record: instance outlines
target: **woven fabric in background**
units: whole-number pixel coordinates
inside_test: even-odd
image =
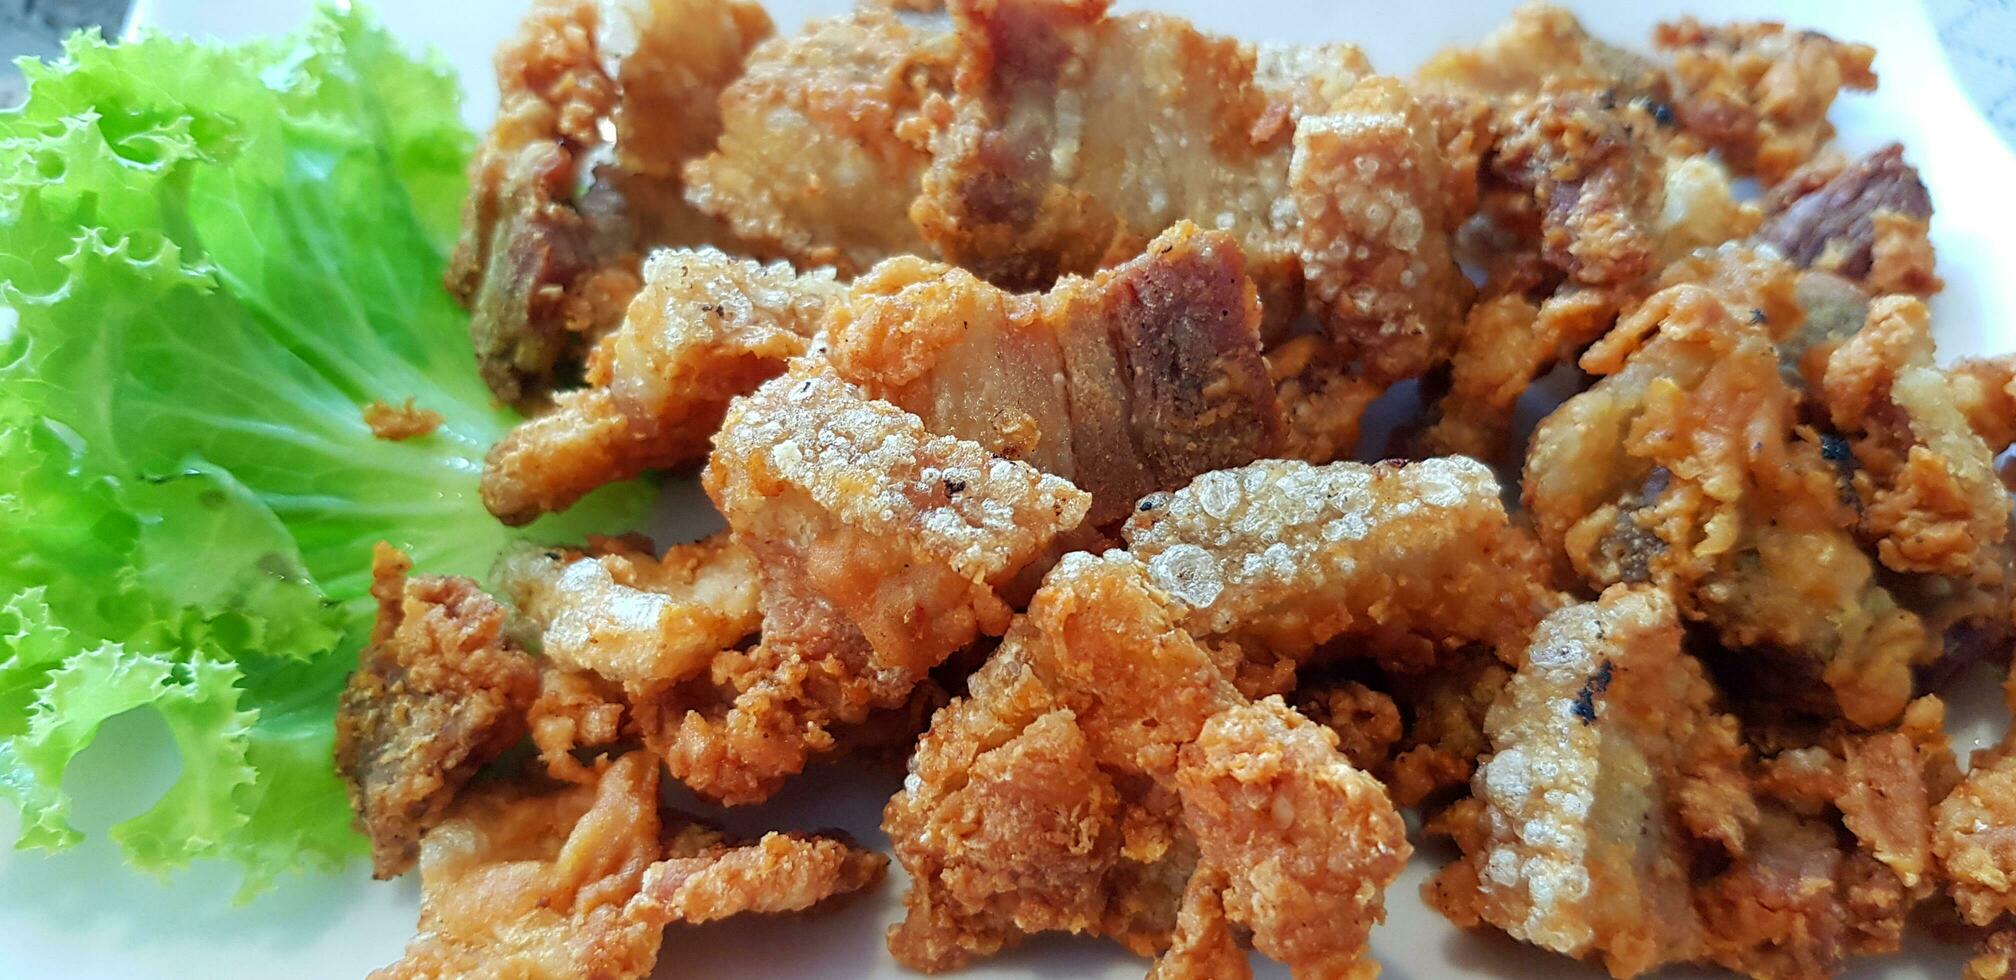
[[[12,64],[15,58],[26,55],[45,58],[60,54],[62,38],[80,28],[99,26],[109,34],[117,32],[125,19],[131,0],[0,0],[0,59],[6,63],[0,70],[0,107],[17,105],[23,96],[21,76]]]

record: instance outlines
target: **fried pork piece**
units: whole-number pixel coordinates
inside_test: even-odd
[[[1735,719],[1716,711],[1714,690],[1698,662],[1680,650],[1681,628],[1672,600],[1651,588],[1616,586],[1596,601],[1563,608],[1540,623],[1523,663],[1490,710],[1485,726],[1494,752],[1475,777],[1473,798],[1450,817],[1464,855],[1426,887],[1427,899],[1460,924],[1490,923],[1527,942],[1574,957],[1600,958],[1614,976],[1631,976],[1667,963],[1697,960],[1704,949],[1703,926],[1692,905],[1688,842],[1716,833],[1728,839],[1713,842],[1739,857],[1758,810],[1741,787],[1744,754]]]
[[[1936,367],[1928,311],[1921,300],[1904,296],[1885,296],[1870,305],[1865,326],[1830,354],[1820,392],[1835,427],[1849,440],[1859,466],[1852,483],[1862,503],[1860,531],[1874,542],[1883,564],[1898,571],[1930,573],[1966,579],[1986,577],[1999,582],[2011,517],[2009,496],[1994,470],[1994,451],[1976,434],[1953,397],[1946,375]]]
[[[1454,260],[1450,235],[1466,216],[1444,199],[1451,179],[1444,173],[1437,123],[1398,79],[1370,76],[1353,85],[1319,114],[1305,116],[1296,130],[1289,177],[1297,218],[1301,272],[1307,281],[1307,303],[1337,344],[1337,352],[1374,383],[1415,377],[1445,359],[1473,289]]]
[[[760,590],[755,559],[724,533],[693,544],[673,547],[656,557],[648,539],[592,538],[586,550],[525,546],[500,557],[495,576],[499,589],[540,632],[543,656],[564,670],[592,672],[634,691],[681,681],[707,669],[716,655],[755,634],[761,624]]]
[[[917,417],[862,393],[810,363],[771,382],[732,406],[704,475],[706,490],[727,519],[736,542],[753,556],[762,581],[763,626],[756,646],[719,655],[706,675],[634,705],[647,742],[694,791],[732,804],[765,799],[812,754],[833,747],[833,728],[863,722],[873,710],[899,707],[937,665],[981,635],[1001,635],[1012,614],[1000,591],[1085,517],[1090,498],[1066,481],[989,453],[978,444],[929,434]]]
[[[1540,215],[1542,256],[1577,283],[1593,286],[1622,285],[1652,273],[1661,251],[1656,228],[1664,206],[1665,162],[1649,133],[1654,124],[1649,113],[1638,107],[1605,108],[1604,96],[1585,93],[1543,95],[1505,112],[1490,169],[1500,180],[1532,194]]]
[[[1392,763],[1392,750],[1403,736],[1400,709],[1392,697],[1357,681],[1325,681],[1299,687],[1294,694],[1294,707],[1305,717],[1332,730],[1338,737],[1339,749],[1357,769],[1383,776]]]
[[[1359,440],[1361,424],[1368,406],[1382,394],[1385,386],[1353,373],[1340,345],[1326,337],[1307,333],[1271,348],[1266,355],[1269,374],[1274,382],[1284,421],[1283,456],[1319,465],[1350,456]]]
[[[1950,368],[1948,373],[1954,399],[1978,435],[1998,454],[2016,443],[2016,355],[1961,360]]]
[[[1654,35],[1655,46],[1669,57],[1668,73],[1673,95],[1672,111],[1683,131],[1719,152],[1738,173],[1756,175],[1768,186],[1784,179],[1819,150],[1834,134],[1826,114],[1841,90],[1874,91],[1878,80],[1871,67],[1876,51],[1867,45],[1840,42],[1814,31],[1792,30],[1773,22],[1735,23],[1712,28],[1690,18],[1659,25]]]
[[[652,973],[669,922],[703,923],[746,912],[775,913],[802,910],[833,896],[856,891],[878,880],[887,860],[836,839],[771,833],[754,844],[733,844],[704,824],[676,814],[660,820],[657,762],[645,753],[631,753],[609,765],[590,785],[540,790],[522,781],[487,784],[459,802],[452,818],[428,834],[423,852],[421,929],[400,961],[373,974],[374,980],[451,977],[642,978]]]
[[[1184,633],[1173,598],[1150,584],[1145,568],[1121,551],[1100,557],[1074,552],[1055,568],[993,658],[970,680],[969,695],[941,711],[911,762],[911,776],[885,812],[884,824],[912,881],[905,920],[890,932],[890,948],[900,961],[918,970],[946,970],[1045,930],[1109,936],[1145,957],[1175,947],[1154,968],[1156,977],[1243,976],[1231,925],[1250,932],[1254,946],[1300,975],[1355,975],[1366,970],[1366,934],[1383,916],[1381,894],[1406,861],[1405,830],[1378,783],[1342,760],[1334,734],[1272,699],[1248,702],[1226,678],[1216,654]]]
[[[1892,719],[1911,697],[1911,669],[1940,653],[1921,621],[1876,580],[1874,565],[1859,549],[1851,530],[1855,516],[1835,466],[1795,424],[1798,394],[1783,378],[1756,292],[1734,278],[1670,286],[1639,307],[1581,361],[1585,368],[1608,376],[1555,411],[1536,431],[1526,465],[1525,498],[1540,538],[1592,586],[1649,581],[1676,597],[1685,616],[1711,625],[1725,644],[1773,656],[1780,677],[1819,676],[1834,697],[1807,707],[1840,713],[1857,724],[1877,725]]]
[[[1592,37],[1568,10],[1547,4],[1527,3],[1516,9],[1509,19],[1477,46],[1447,48],[1431,57],[1419,70],[1416,77],[1424,86],[1485,96],[1526,96],[1542,92],[1610,92],[1621,101],[1664,96],[1665,80],[1657,63]]]
[[[704,243],[716,236],[714,226],[678,199],[678,162],[706,151],[721,128],[715,96],[741,71],[744,56],[772,27],[759,6],[742,0],[540,0],[495,59],[501,95],[498,118],[472,161],[462,230],[445,282],[472,314],[471,333],[484,379],[500,400],[530,405],[578,371],[581,354],[593,337],[614,326],[637,287],[640,258],[653,245]]]
[[[1640,130],[1650,125],[1641,107],[1607,111],[1585,94],[1543,96],[1509,113],[1515,127],[1505,139],[1508,154],[1492,164],[1512,186],[1524,186],[1541,211],[1540,234],[1531,256],[1515,255],[1501,261],[1457,332],[1448,393],[1435,404],[1424,442],[1429,451],[1500,460],[1521,448],[1507,445],[1517,400],[1535,378],[1572,359],[1613,325],[1620,311],[1637,303],[1654,288],[1649,273],[1665,270],[1697,250],[1742,238],[1754,229],[1761,216],[1756,208],[1736,201],[1728,171],[1707,156],[1662,156],[1648,147]],[[1557,285],[1558,276],[1571,274],[1571,281]]]
[[[1935,697],[1914,701],[1896,729],[1872,733],[1845,731],[1836,724],[1815,745],[1783,749],[1764,763],[1755,782],[1760,804],[1759,819],[1740,860],[1696,883],[1696,906],[1708,927],[1709,959],[1729,969],[1759,977],[1823,977],[1837,975],[1847,957],[1896,953],[1909,918],[1938,882],[1932,862],[1930,802],[1947,792],[1958,776],[1944,732],[1944,709]]]
[[[686,167],[687,197],[696,208],[722,219],[758,249],[806,265],[831,265],[851,276],[888,257],[929,251],[908,214],[929,161],[928,128],[921,115],[925,102],[951,88],[956,46],[950,30],[883,10],[864,8],[842,16],[813,22],[801,35],[769,41],[753,52],[744,75],[721,94],[723,129],[718,148]]]
[[[1187,629],[1201,641],[1234,640],[1251,656],[1303,660],[1340,634],[1357,637],[1386,664],[1405,671],[1432,664],[1439,649],[1484,642],[1511,659],[1538,618],[1559,603],[1545,558],[1528,534],[1510,524],[1497,482],[1485,465],[1452,456],[1403,465],[1340,462],[1321,467],[1280,459],[1203,475],[1182,490],[1146,497],[1123,531],[1132,554],[1145,564],[1154,583],[1185,605]]]
[[[2016,973],[2016,928],[2004,928],[1992,933],[1983,939],[1965,966],[1962,976],[1964,980],[2005,980]]]
[[[409,579],[410,559],[383,542],[374,551],[372,593],[379,606],[373,634],[343,692],[337,714],[335,759],[361,826],[371,840],[374,877],[386,879],[406,872],[419,855],[422,835],[440,820],[462,785],[526,734],[523,714],[539,684],[534,660],[502,634],[508,611],[466,578],[430,576]]]
[[[1851,164],[1835,155],[1824,155],[1798,170],[1773,189],[1765,201],[1769,215],[1757,236],[1801,267],[1830,272],[1865,285],[1874,293],[1907,292],[1927,294],[1938,289],[1938,279],[1931,274],[1932,254],[1924,235],[1933,211],[1930,196],[1915,168],[1904,162],[1902,145],[1892,144]]]
[[[1136,252],[1148,237],[1182,219],[1231,232],[1249,257],[1273,336],[1307,301],[1368,374],[1386,380],[1418,374],[1442,351],[1468,289],[1450,254],[1448,234],[1465,216],[1451,207],[1435,121],[1398,82],[1371,77],[1361,54],[1349,46],[1259,50],[1238,41],[1201,34],[1183,20],[1151,14],[1107,15],[1104,0],[1009,0],[953,4],[962,44],[959,80],[932,140],[933,159],[911,216],[943,256],[1003,286],[1040,289],[1062,273],[1081,273]]]
[[[1939,801],[1935,811],[1932,847],[1947,889],[1965,921],[1977,926],[1993,925],[2006,914],[2016,915],[2016,750],[2016,736],[2006,734],[2000,744],[1975,752],[1965,778]],[[2004,702],[2016,713],[2016,674],[2003,685]]]
[[[556,395],[552,410],[521,424],[493,447],[486,459],[481,489],[486,507],[505,523],[525,524],[543,513],[565,509],[595,488],[649,471],[694,462],[705,454],[730,400],[783,371],[786,360],[804,352],[827,307],[845,293],[829,271],[800,274],[780,263],[766,266],[706,248],[656,252],[644,266],[645,283],[615,330],[597,342],[585,388]]]
[[[911,259],[887,262],[854,284],[851,296],[827,321],[828,357],[837,375],[920,417],[928,431],[977,442],[988,450],[1072,481],[1093,496],[1090,524],[1104,529],[1120,522],[1145,493],[1177,487],[1201,473],[1277,454],[1283,434],[1280,413],[1260,350],[1258,302],[1237,245],[1223,232],[1205,232],[1184,221],[1155,240],[1140,257],[1088,279],[1068,277],[1045,295],[1010,294],[960,270]]]
[[[1434,670],[1398,678],[1394,699],[1406,709],[1408,719],[1398,753],[1389,766],[1387,784],[1396,804],[1412,807],[1429,801],[1449,789],[1468,786],[1478,758],[1490,750],[1485,728],[1488,711],[1512,676],[1504,661],[1488,649],[1473,648],[1443,659]]]

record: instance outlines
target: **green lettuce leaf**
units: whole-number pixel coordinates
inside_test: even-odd
[[[22,811],[21,847],[62,848],[76,842],[64,772],[110,718],[138,709],[157,713],[181,757],[181,773],[167,793],[110,832],[136,866],[157,872],[203,857],[241,862],[250,891],[291,870],[333,867],[361,850],[330,761],[334,700],[370,626],[369,554],[380,539],[409,551],[422,571],[481,575],[502,547],[520,536],[556,540],[638,524],[653,495],[648,485],[612,488],[557,519],[514,532],[488,517],[476,492],[483,453],[516,419],[495,405],[474,372],[464,318],[439,285],[455,229],[471,137],[458,121],[455,83],[438,64],[413,59],[359,13],[325,10],[295,36],[233,47],[152,36],[117,46],[79,35],[58,65],[24,64],[31,92],[23,108],[0,115],[0,792]],[[400,442],[375,439],[361,419],[363,404],[411,398],[445,418],[435,434]]]

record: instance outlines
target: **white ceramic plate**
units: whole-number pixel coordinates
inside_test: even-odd
[[[88,844],[60,857],[0,852],[0,977],[161,978],[353,978],[394,959],[413,930],[418,900],[414,880],[373,884],[360,864],[339,877],[294,879],[246,906],[232,906],[230,869],[200,866],[162,883],[125,870],[101,830],[137,810],[172,779],[174,764],[154,723],[124,718],[78,765],[72,785],[97,788],[135,771],[155,775],[79,801]],[[1654,22],[1686,12],[1713,19],[1768,16],[1879,45],[1882,88],[1875,96],[1847,98],[1834,112],[1845,145],[1855,152],[1900,139],[1924,174],[1938,208],[1933,232],[1948,287],[1933,307],[1944,356],[2016,348],[2016,160],[1962,93],[1919,4],[1862,0],[1677,0],[1624,4],[1579,3],[1592,31],[1641,48]],[[907,977],[882,950],[882,931],[898,917],[899,875],[876,893],[789,923],[751,918],[709,927],[676,927],[667,938],[660,976]],[[1316,5],[1284,0],[1162,0],[1152,6],[1190,17],[1204,27],[1264,41],[1354,40],[1386,71],[1405,71],[1438,47],[1479,38],[1506,15],[1515,0],[1427,0],[1401,4],[1347,0]],[[1389,920],[1372,938],[1390,977],[1598,975],[1596,971],[1487,935],[1461,933],[1421,905],[1417,896],[1428,862],[1420,859],[1388,896]],[[435,45],[464,75],[470,124],[487,122],[494,100],[488,54],[513,25],[525,0],[381,1],[383,19],[416,44]],[[769,804],[724,815],[736,829],[843,827],[871,844],[884,840],[877,827],[880,805],[895,788],[894,779],[828,772],[810,774]],[[233,38],[288,29],[310,8],[310,0],[138,0],[135,24]],[[961,975],[1140,977],[1145,964],[1100,941],[1048,936]],[[1956,976],[1961,951],[1922,942],[1904,956],[1857,964],[1857,977]],[[847,0],[769,0],[781,30],[794,30],[806,17],[841,10]],[[1993,704],[1993,678],[1975,678],[1971,701]],[[12,840],[15,818],[0,812],[0,840]]]

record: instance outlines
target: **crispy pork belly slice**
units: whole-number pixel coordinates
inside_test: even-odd
[[[740,0],[540,0],[496,57],[501,96],[497,120],[472,160],[462,231],[445,282],[472,315],[470,331],[484,379],[501,400],[529,407],[579,374],[582,353],[595,337],[614,326],[639,284],[639,263],[650,246],[703,243],[721,237],[712,223],[680,201],[677,162],[706,151],[721,129],[716,97],[741,70],[745,55],[772,27],[759,5]]]
[[[498,757],[526,734],[524,714],[539,684],[534,660],[503,634],[508,611],[466,578],[438,576],[407,578],[411,560],[384,543],[374,553],[372,593],[379,607],[373,634],[339,701],[336,724],[335,765],[347,784],[359,824],[371,841],[374,876],[383,879],[405,873],[419,856],[422,834],[440,821],[458,791],[484,766]]]
[[[1183,632],[1180,606],[1149,582],[1146,569],[1121,551],[1100,557],[1074,552],[1054,569],[1000,648],[969,684],[969,694],[941,711],[919,746],[904,788],[885,810],[884,824],[911,879],[906,919],[890,932],[890,949],[906,966],[947,970],[1046,930],[1107,936],[1145,956],[1169,950],[1154,976],[1210,976],[1214,964],[1244,963],[1233,930],[1250,933],[1254,946],[1302,975],[1334,975],[1365,969],[1368,929],[1383,917],[1383,893],[1409,855],[1403,825],[1378,783],[1343,760],[1333,733],[1287,708],[1278,698],[1250,702],[1226,679],[1219,656]]]
[[[692,817],[659,809],[657,760],[637,751],[614,761],[584,785],[551,788],[522,778],[487,784],[458,802],[452,818],[428,834],[421,859],[422,903],[419,931],[400,961],[372,974],[374,980],[414,980],[452,976],[504,976],[548,980],[640,980],[653,972],[669,922],[704,923],[743,913],[791,913],[879,881],[887,860],[838,838],[772,833],[753,843],[735,842]]]
[[[1741,781],[1744,756],[1735,719],[1716,711],[1714,690],[1699,662],[1681,651],[1681,625],[1672,601],[1652,588],[1617,586],[1596,602],[1568,606],[1543,620],[1521,664],[1486,716],[1491,752],[1473,780],[1474,797],[1454,813],[1462,856],[1429,886],[1428,896],[1457,922],[1483,921],[1534,945],[1579,958],[1600,959],[1614,976],[1630,976],[1667,963],[1693,961],[1704,954],[1703,925],[1692,904],[1691,830],[1703,817],[1688,811],[1720,798],[1707,790]],[[1756,805],[1739,792],[1734,821],[1739,830],[1757,820]]]
[[[786,360],[804,352],[828,305],[845,293],[829,271],[800,274],[781,263],[762,265],[707,248],[656,252],[645,266],[645,286],[631,302],[621,324],[596,345],[586,388],[558,394],[551,410],[518,426],[489,451],[481,487],[486,507],[506,523],[523,524],[547,512],[562,510],[596,488],[650,471],[694,462],[704,456],[730,400],[783,371]]]
[[[650,541],[596,538],[585,550],[523,546],[500,557],[495,576],[500,591],[540,633],[542,655],[565,671],[590,671],[634,691],[679,682],[705,670],[717,654],[756,634],[761,622],[760,587],[754,557],[724,534],[654,555]]]
[[[1339,339],[1350,339],[1368,371],[1386,380],[1421,373],[1451,326],[1466,285],[1448,254],[1448,234],[1465,215],[1449,203],[1451,185],[1441,170],[1442,130],[1398,82],[1371,78],[1362,54],[1348,45],[1260,49],[1232,39],[1202,34],[1180,19],[1150,14],[1109,15],[1100,0],[978,0],[952,5],[961,41],[959,79],[945,112],[933,116],[932,161],[911,216],[943,257],[1007,288],[1044,288],[1061,274],[1083,274],[1136,253],[1149,238],[1182,219],[1231,233],[1249,257],[1272,339],[1303,309],[1306,278],[1312,305]]]
[[[813,753],[833,747],[833,728],[863,722],[873,710],[901,706],[935,666],[982,635],[1000,635],[1012,614],[1001,593],[1029,564],[1047,556],[1056,537],[1079,526],[1091,501],[1066,481],[990,453],[976,443],[930,434],[916,416],[867,397],[810,361],[734,404],[703,479],[738,543],[753,556],[762,581],[763,627],[755,647],[723,653],[707,675],[635,705],[648,743],[665,758],[676,776],[699,792],[731,803],[767,797]]]
[[[1067,479],[1092,495],[1091,525],[1105,529],[1120,521],[1146,493],[1177,487],[1200,473],[1276,454],[1283,424],[1260,351],[1258,303],[1238,246],[1225,233],[1201,231],[1185,221],[1155,240],[1140,257],[1089,279],[1067,278],[1047,295],[1009,294],[965,272],[916,260],[894,260],[855,284],[850,302],[827,320],[828,356],[836,372],[869,394],[917,414],[931,432],[956,436]]]
[[[1474,289],[1453,258],[1450,234],[1464,217],[1445,198],[1448,186],[1436,122],[1398,79],[1370,76],[1354,84],[1320,114],[1305,115],[1295,131],[1289,181],[1299,226],[1295,234],[1301,274],[1307,281],[1307,302],[1349,361],[1374,382],[1389,382],[1419,375],[1446,358]]]
[[[1179,491],[1146,497],[1123,531],[1132,553],[1145,564],[1154,582],[1184,604],[1189,632],[1201,639],[1234,639],[1252,656],[1267,654],[1301,661],[1341,634],[1357,637],[1389,664],[1417,669],[1433,662],[1437,651],[1466,643],[1488,643],[1510,659],[1523,647],[1528,629],[1558,602],[1546,560],[1530,536],[1508,520],[1497,481],[1483,464],[1459,456],[1401,465],[1340,462],[1321,467],[1281,459],[1203,475]]]
[[[923,105],[951,88],[955,48],[950,30],[883,10],[868,8],[813,23],[800,35],[768,41],[751,54],[745,74],[721,94],[722,131],[718,147],[686,168],[687,199],[700,210],[724,221],[757,249],[804,266],[829,265],[853,275],[888,257],[929,251],[908,215],[929,159]]]

